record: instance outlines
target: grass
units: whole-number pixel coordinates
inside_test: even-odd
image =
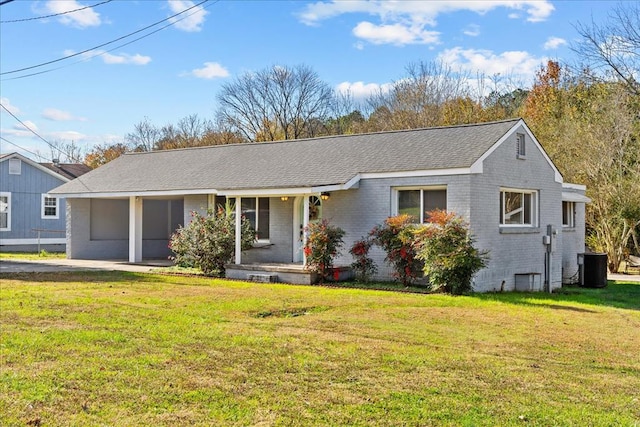
[[[222,425],[326,425],[577,426],[640,425],[640,284],[616,283],[602,289],[566,288],[561,294],[485,294],[459,297],[307,286],[256,284],[203,278],[117,272],[3,275],[0,284],[0,425],[84,426],[89,425],[129,426]]]
[[[0,260],[31,260],[47,258],[52,259],[62,259],[66,258],[66,254],[63,252],[48,252],[43,250],[40,252],[0,252]]]

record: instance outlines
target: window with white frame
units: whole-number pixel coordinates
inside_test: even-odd
[[[526,156],[525,135],[523,134],[518,133],[517,136],[517,141],[516,145],[517,153],[517,158],[524,159]]]
[[[419,188],[397,189],[397,214],[407,214],[415,218],[415,222],[422,223],[427,222],[429,218],[428,212],[438,209],[443,210],[447,210],[447,192],[446,187],[431,187],[427,188]]]
[[[11,231],[11,193],[5,192],[0,192],[0,231]]]
[[[575,206],[574,202],[564,201],[562,203],[562,223],[563,227],[571,228],[575,227]]]
[[[269,198],[258,197],[254,198],[241,198],[241,209],[242,213],[249,221],[256,232],[258,240],[269,240],[269,224],[270,220],[269,207]]]
[[[500,194],[500,225],[505,226],[537,226],[537,191],[513,189],[501,189]]]
[[[59,219],[58,206],[58,198],[44,194],[42,194],[41,211],[41,219]]]

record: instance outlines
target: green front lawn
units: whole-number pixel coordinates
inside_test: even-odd
[[[269,425],[452,425],[459,426],[640,425],[640,284],[616,283],[604,289],[567,288],[560,294],[488,294],[457,297],[307,286],[256,284],[203,278],[112,272],[0,276],[0,425],[84,426]]]
[[[43,250],[40,253],[36,252],[0,252],[0,260],[24,260],[47,259],[62,259],[66,258],[66,253],[62,252],[48,252]]]

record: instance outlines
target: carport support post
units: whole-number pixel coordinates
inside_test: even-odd
[[[129,199],[129,263],[142,262],[142,229],[143,207],[142,198],[137,196],[131,196]]]
[[[241,197],[236,197],[235,200],[235,264],[237,265],[241,264],[241,253],[242,247],[241,245],[242,239],[241,232],[242,234],[241,222],[242,218],[241,203]]]

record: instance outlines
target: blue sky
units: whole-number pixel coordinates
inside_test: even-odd
[[[571,61],[575,56],[569,47],[579,39],[574,24],[602,23],[616,3],[609,1],[345,1],[251,1],[211,0],[193,8],[201,1],[177,0],[72,0],[38,1],[16,0],[0,5],[0,96],[2,105],[46,141],[71,142],[88,149],[97,144],[118,142],[146,117],[157,126],[175,122],[192,113],[210,119],[217,108],[215,98],[222,84],[246,72],[278,65],[309,65],[326,83],[363,99],[367,94],[404,77],[407,64],[440,60],[456,69],[473,74],[509,76],[509,80],[530,86],[536,70],[548,59]],[[37,160],[31,151],[51,160],[51,149],[5,110],[0,108],[0,153],[17,151]],[[154,34],[147,34],[171,22],[167,21],[116,42],[99,47],[192,7],[179,17],[189,16]],[[66,12],[95,5],[72,13]]]

